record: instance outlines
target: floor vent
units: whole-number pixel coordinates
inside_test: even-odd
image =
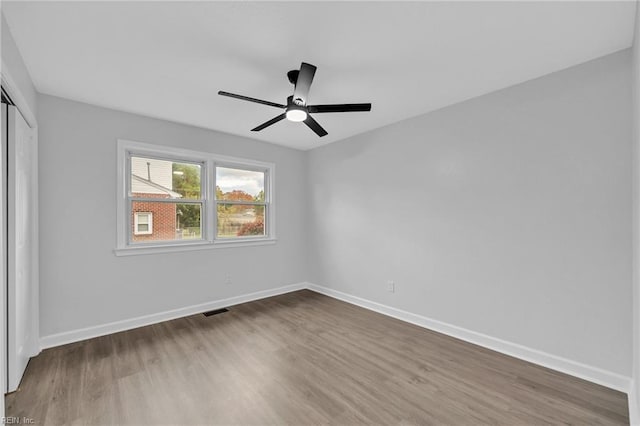
[[[203,313],[204,316],[207,317],[219,314],[226,312],[228,312],[228,309],[224,308],[222,308],[220,309],[214,310],[206,312]]]

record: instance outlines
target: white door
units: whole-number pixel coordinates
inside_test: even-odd
[[[37,267],[38,256],[37,231],[37,148],[35,134],[14,106],[7,106],[8,146],[7,215],[8,221],[7,244],[7,366],[7,391],[11,392],[17,389],[30,357],[36,353],[37,329],[35,309],[37,309],[38,272]]]

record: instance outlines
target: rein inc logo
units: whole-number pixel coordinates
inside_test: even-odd
[[[33,418],[25,417],[9,416],[7,417],[3,417],[1,418],[2,424],[11,424],[15,425],[22,424],[35,424],[35,420]]]

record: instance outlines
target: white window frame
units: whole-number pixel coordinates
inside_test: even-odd
[[[275,230],[275,164],[266,162],[197,151],[120,139],[117,139],[117,239],[114,253],[118,256],[172,252],[195,250],[274,244],[277,240]],[[202,172],[202,240],[155,241],[133,242],[130,234],[132,227],[131,198],[129,193],[130,183],[130,163],[129,159],[132,155],[153,158],[158,158],[178,162],[203,163]],[[216,180],[216,166],[265,172],[265,235],[217,238],[217,201],[215,197]],[[181,202],[172,198],[171,202]],[[220,203],[229,203],[219,199]]]
[[[265,229],[265,235],[269,234],[268,224],[271,213],[270,204],[271,186],[269,176],[271,174],[269,169],[265,169],[264,166],[258,167],[251,165],[225,162],[221,161],[214,162],[213,178],[214,182],[213,185],[214,191],[213,195],[214,213],[216,217],[215,226],[216,224],[215,232],[217,235],[217,212],[219,204],[226,205],[262,205],[266,208],[264,213],[265,217],[264,223]],[[217,185],[217,167],[260,172],[264,173],[264,182],[265,202],[238,201],[230,200],[218,200],[215,195],[215,189]],[[250,240],[264,238],[264,236],[256,235],[258,236],[245,236],[233,238],[229,237],[215,237],[221,242],[225,241],[244,240]]]
[[[153,212],[144,212],[134,212],[134,235],[153,235]],[[148,231],[140,231],[139,228],[140,223],[139,218],[140,215],[146,215],[148,218],[148,222],[142,224],[148,225]]]

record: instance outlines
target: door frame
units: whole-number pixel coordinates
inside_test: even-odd
[[[4,60],[1,61],[0,75],[1,83],[7,93],[16,107],[20,112],[30,128],[37,129],[37,123],[35,113],[31,109],[25,97],[22,93],[13,77],[12,77]]]
[[[34,211],[34,235],[33,270],[31,271],[33,279],[32,305],[32,314],[31,345],[27,349],[31,357],[41,352],[39,321],[39,243],[38,195],[36,196],[33,207]],[[9,71],[3,59],[0,70],[0,82],[5,91],[33,133],[33,140],[36,147],[36,160],[38,148],[38,128],[35,113],[30,107],[26,99],[15,80]],[[0,273],[2,289],[0,296],[0,389],[3,389],[2,395],[7,392],[8,379],[7,368],[7,338],[7,297],[6,293],[7,285],[7,267],[6,262],[0,262]],[[0,211],[0,256],[5,259],[8,254],[7,211]],[[5,168],[0,175],[0,199],[6,200],[8,196],[7,189],[7,171]],[[4,418],[4,398],[0,398],[0,415]],[[38,168],[36,167],[34,177],[36,183],[39,181],[38,174]],[[8,165],[6,156],[3,160],[3,166]],[[3,155],[7,155],[5,146]],[[7,118],[2,116],[3,121]],[[36,189],[40,185],[36,184]]]

